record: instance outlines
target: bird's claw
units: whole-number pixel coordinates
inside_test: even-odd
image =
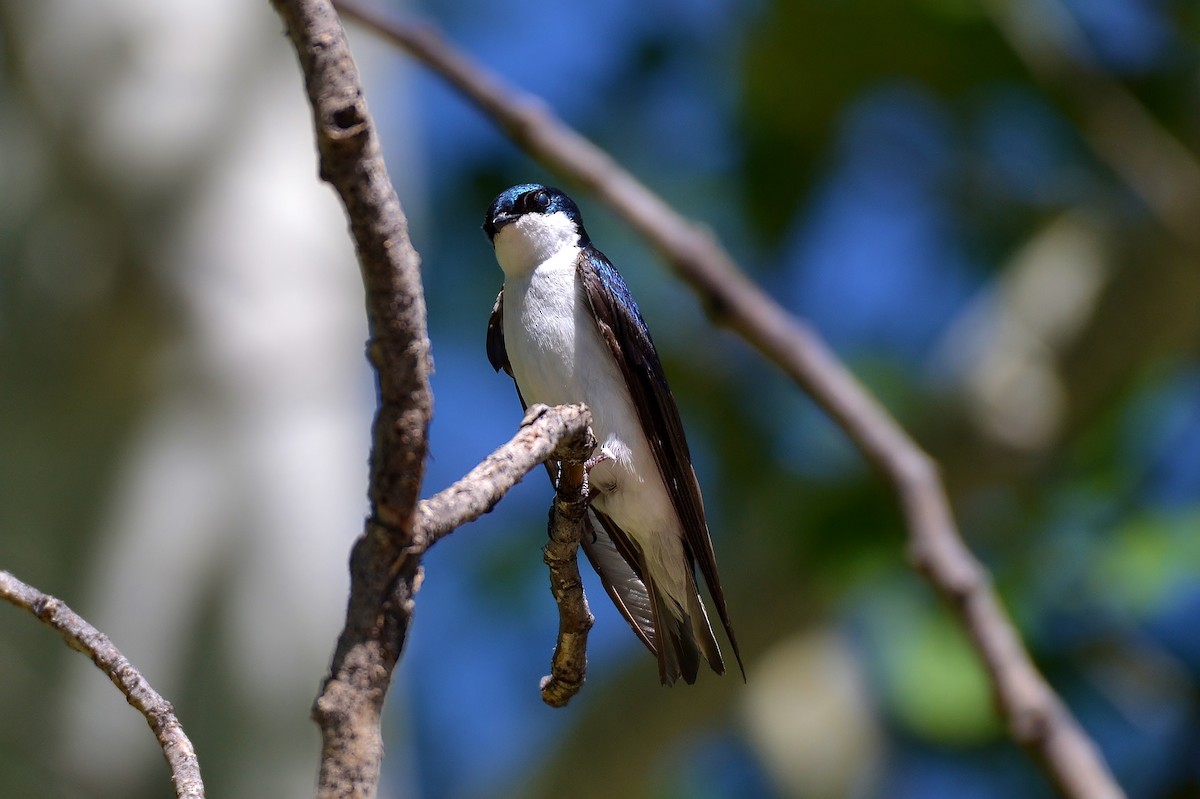
[[[582,496],[590,498],[590,473],[593,468],[600,464],[613,459],[613,456],[606,452],[602,451],[588,459],[583,463],[583,473],[581,486]],[[557,492],[562,481],[563,471],[562,462],[558,462],[558,467],[557,474],[554,480],[554,485]]]
[[[611,455],[605,451],[602,450],[601,452],[593,456],[584,462],[584,466],[585,474],[591,471],[596,466],[604,462],[612,459]]]
[[[598,454],[594,455],[584,462],[583,466],[584,472],[582,486],[583,494],[591,499],[590,490],[590,473],[593,468],[600,464],[612,459],[612,457],[607,451],[601,450]]]

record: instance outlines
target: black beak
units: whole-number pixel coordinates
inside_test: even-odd
[[[499,213],[485,222],[483,229],[490,241],[494,241],[496,235],[500,229],[513,222],[518,218],[518,215],[509,213]]]

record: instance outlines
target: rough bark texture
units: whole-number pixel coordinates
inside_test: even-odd
[[[538,404],[528,408],[517,435],[453,485],[419,504],[418,548],[426,549],[457,528],[490,511],[503,496],[532,469],[548,459],[561,459],[583,447],[589,454],[594,443],[588,431],[592,417],[585,405],[561,406],[554,408]]]
[[[518,434],[459,481],[428,500],[419,503],[418,547],[423,551],[458,527],[491,510],[499,499],[537,465],[548,460],[562,464],[555,501],[549,513],[548,541],[542,553],[550,572],[551,591],[559,608],[560,622],[550,674],[542,679],[539,687],[545,703],[561,708],[582,688],[586,671],[587,637],[594,620],[587,604],[577,564],[578,548],[583,535],[589,534],[587,481],[583,464],[596,447],[589,427],[591,416],[585,405],[551,407],[536,405],[529,407]]]
[[[0,570],[0,598],[28,611],[48,626],[60,633],[69,647],[87,655],[127,698],[128,702],[144,716],[160,745],[170,768],[175,794],[180,799],[203,799],[205,794],[196,754],[170,703],[155,691],[128,659],[123,656],[110,639],[69,608],[65,603],[26,584],[7,572]]]
[[[586,653],[588,636],[594,621],[585,596],[578,566],[578,549],[584,535],[592,534],[588,517],[589,498],[584,462],[591,449],[573,456],[560,458],[561,467],[555,501],[550,511],[548,541],[543,550],[543,558],[550,571],[551,590],[559,609],[559,627],[556,645],[551,663],[551,673],[542,679],[540,687],[543,701],[552,707],[563,707],[582,689],[586,675]]]
[[[422,481],[432,403],[428,379],[431,362],[418,257],[409,240],[406,220],[389,178],[342,26],[329,0],[276,0],[275,6],[297,51],[314,117],[321,177],[334,187],[346,209],[364,281],[369,329],[368,357],[378,376],[379,405],[373,425],[369,488],[370,516],[351,556],[351,590],[345,626],[337,644],[330,673],[312,711],[324,740],[318,794],[324,797],[370,797],[376,792],[382,757],[380,714],[392,673],[404,645],[420,575],[419,555],[408,553],[414,541],[417,502]]]

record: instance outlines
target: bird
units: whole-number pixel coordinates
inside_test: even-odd
[[[744,679],[745,671],[717,571],[716,558],[682,422],[648,328],[627,285],[609,259],[591,243],[576,203],[558,188],[528,182],[500,192],[486,212],[483,228],[505,277],[488,322],[486,347],[491,366],[513,377],[522,406],[585,403],[590,410],[598,451],[588,462],[590,532],[581,543],[604,588],[634,632],[657,659],[660,682],[669,686],[681,677],[689,684],[696,681],[701,658],[719,675],[726,666],[695,579],[698,566]]]

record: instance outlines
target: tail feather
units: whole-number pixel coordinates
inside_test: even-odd
[[[592,516],[598,525],[589,524],[590,529],[584,536],[582,547],[589,561],[601,579],[602,584],[617,608],[639,638],[651,652],[657,654],[657,627],[649,594],[641,576],[640,557],[633,551],[629,542],[607,516],[593,509]]]
[[[686,617],[691,623],[691,634],[708,664],[716,674],[721,675],[725,674],[725,665],[703,602],[700,597],[694,582],[694,578],[689,578],[689,597]]]
[[[599,524],[583,542],[583,548],[614,603],[636,634],[657,658],[661,684],[669,686],[681,678],[689,685],[696,681],[702,656],[716,674],[725,674],[725,664],[693,575],[688,573],[686,607],[682,607],[658,588],[646,567],[645,560],[639,548],[612,519],[593,507],[592,518]]]
[[[660,681],[669,687],[681,676],[687,684],[694,684],[699,671],[700,653],[693,635],[690,622],[672,611],[674,603],[653,585],[649,580],[647,586],[652,600],[652,606],[659,635],[657,651]]]

